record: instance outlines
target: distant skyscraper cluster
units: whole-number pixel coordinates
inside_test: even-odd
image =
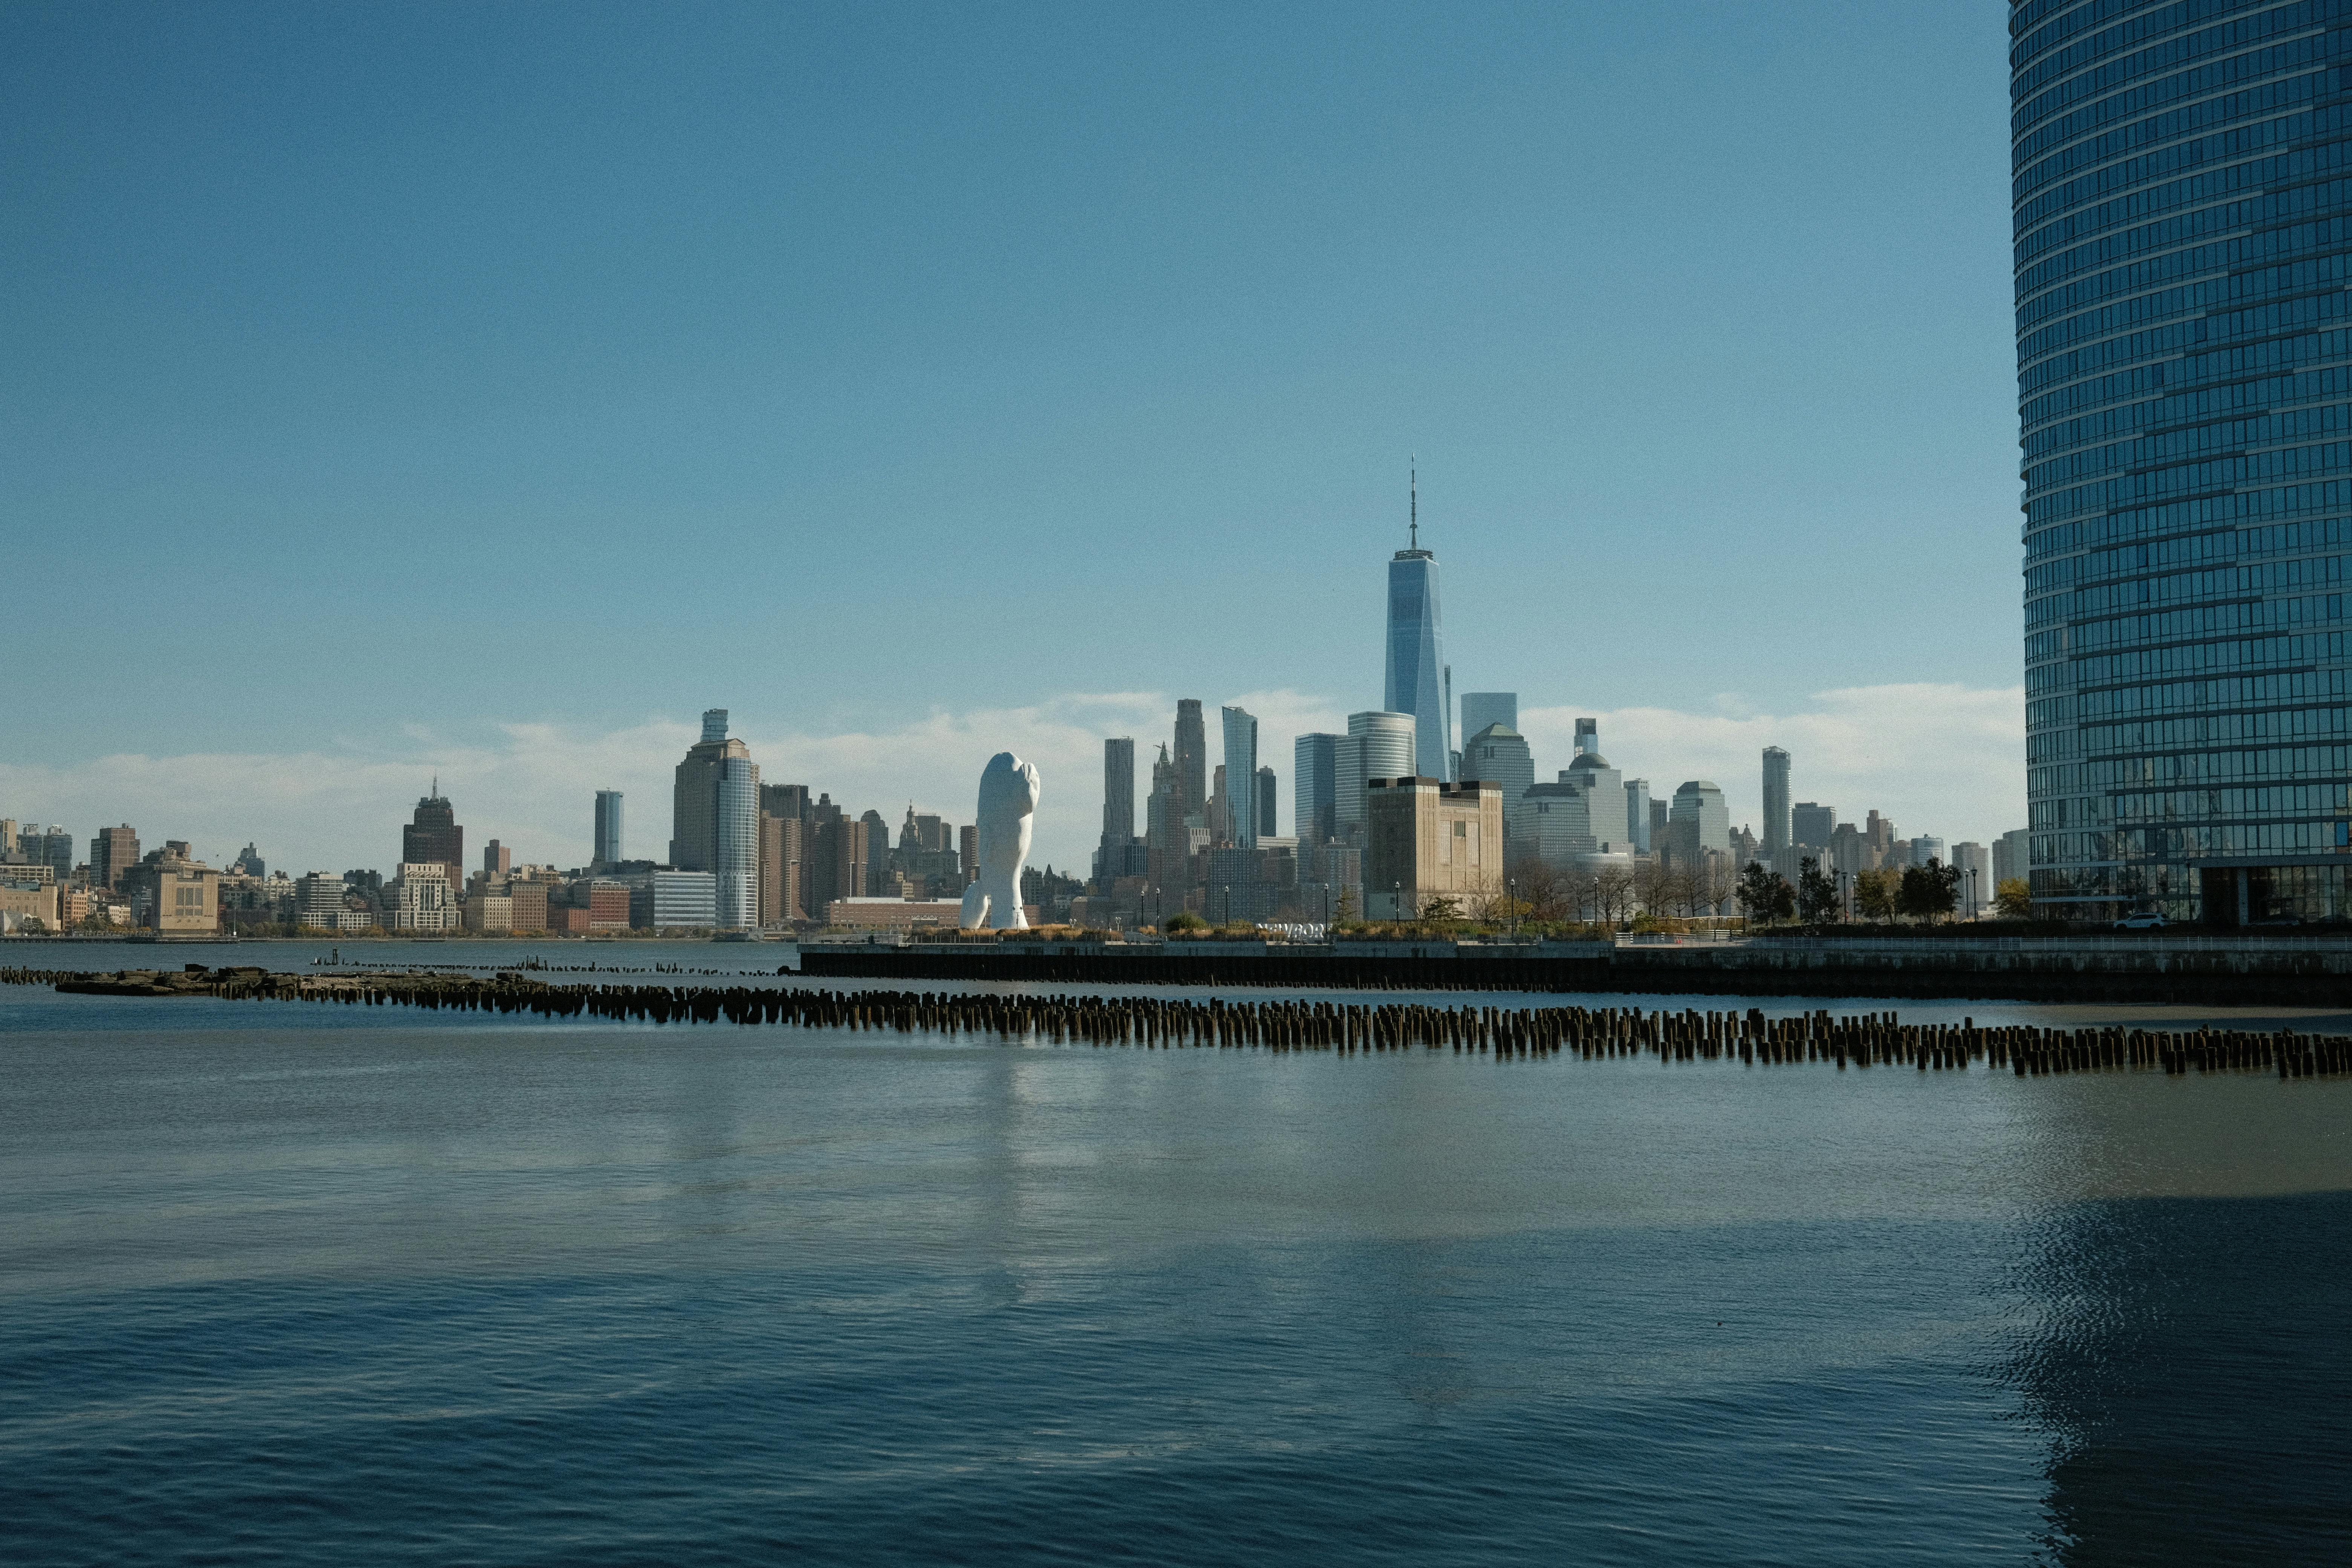
[[[1710,779],[1688,779],[1657,800],[1647,777],[1628,777],[1602,753],[1597,719],[1577,720],[1574,752],[1551,777],[1540,777],[1512,691],[1462,693],[1459,749],[1443,637],[1437,556],[1418,541],[1416,484],[1409,515],[1410,542],[1389,561],[1382,684],[1387,707],[1349,714],[1346,731],[1293,737],[1291,832],[1278,832],[1276,780],[1255,715],[1230,704],[1221,710],[1222,762],[1208,763],[1201,700],[1179,700],[1168,740],[1157,742],[1139,824],[1136,743],[1130,736],[1106,741],[1102,830],[1079,918],[1099,925],[1152,922],[1186,910],[1213,921],[1322,920],[1350,910],[1373,918],[1411,918],[1440,900],[1456,908],[1518,903],[1521,891],[1589,918],[1637,910],[1717,913],[1730,903],[1740,868],[1759,861],[1795,883],[1808,859],[1849,892],[1858,876],[1948,858],[1940,838],[1898,839],[1876,812],[1859,828],[1820,804],[1793,802],[1791,753],[1770,746],[1762,754],[1763,837],[1733,824],[1723,790]],[[1967,889],[1983,902],[1993,895],[1991,858],[1963,844],[1948,858],[1978,872]]]

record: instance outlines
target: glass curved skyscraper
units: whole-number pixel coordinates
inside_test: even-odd
[[[2024,521],[2025,654],[2032,879],[2037,902],[2084,918],[2145,906],[2221,923],[2343,910],[2352,735],[2347,732],[2343,564],[2352,532],[2352,0],[2015,0],[2011,14],[2015,268]]]

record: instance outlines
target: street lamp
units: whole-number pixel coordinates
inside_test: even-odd
[[[1507,879],[1507,896],[1508,900],[1511,916],[1511,934],[1516,937],[1519,914],[1516,900],[1516,879]]]

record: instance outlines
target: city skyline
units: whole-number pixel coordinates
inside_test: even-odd
[[[519,725],[500,751],[436,746],[410,763],[361,751],[284,758],[152,759],[95,778],[0,764],[0,814],[68,826],[82,858],[98,826],[127,822],[147,836],[187,837],[218,866],[255,840],[271,865],[294,871],[390,866],[386,837],[435,783],[458,803],[470,831],[511,846],[518,861],[584,867],[593,856],[593,795],[603,787],[656,803],[657,820],[632,826],[640,855],[666,851],[677,757],[700,739],[700,707],[693,714],[596,736]],[[1908,830],[1990,844],[2022,822],[2022,740],[2004,753],[2003,697],[1885,687],[1835,693],[1807,714],[1763,715],[1648,708],[1597,710],[1612,755],[1664,801],[1684,780],[1711,778],[1724,789],[1732,823],[1763,830],[1758,755],[1769,744],[1790,751],[1794,793],[1849,816],[1881,809]],[[811,736],[767,728],[737,702],[731,726],[769,777],[831,791],[837,800],[899,811],[910,794],[919,808],[961,820],[980,763],[1007,746],[1038,763],[1044,783],[1033,862],[1085,871],[1102,834],[1103,741],[1126,734],[1138,738],[1137,832],[1148,765],[1177,708],[1173,693],[1078,694],[1028,709],[950,716],[891,733]],[[1202,699],[1206,705],[1240,707],[1259,717],[1259,760],[1276,767],[1283,830],[1293,825],[1292,742],[1298,734],[1347,731],[1349,705],[1281,689]],[[1542,700],[1522,682],[1518,708],[1538,779],[1549,779],[1575,755],[1575,721],[1597,710]],[[1220,738],[1211,727],[1207,770],[1222,763]],[[62,813],[44,802],[80,800]]]

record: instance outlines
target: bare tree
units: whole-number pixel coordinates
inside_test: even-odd
[[[1555,922],[1568,918],[1569,909],[1562,877],[1557,868],[1530,856],[1514,867],[1513,876],[1524,920],[1539,922]]]
[[[1602,918],[1613,923],[1621,921],[1629,916],[1634,898],[1635,877],[1630,867],[1611,865],[1598,868],[1593,877],[1595,900]]]

